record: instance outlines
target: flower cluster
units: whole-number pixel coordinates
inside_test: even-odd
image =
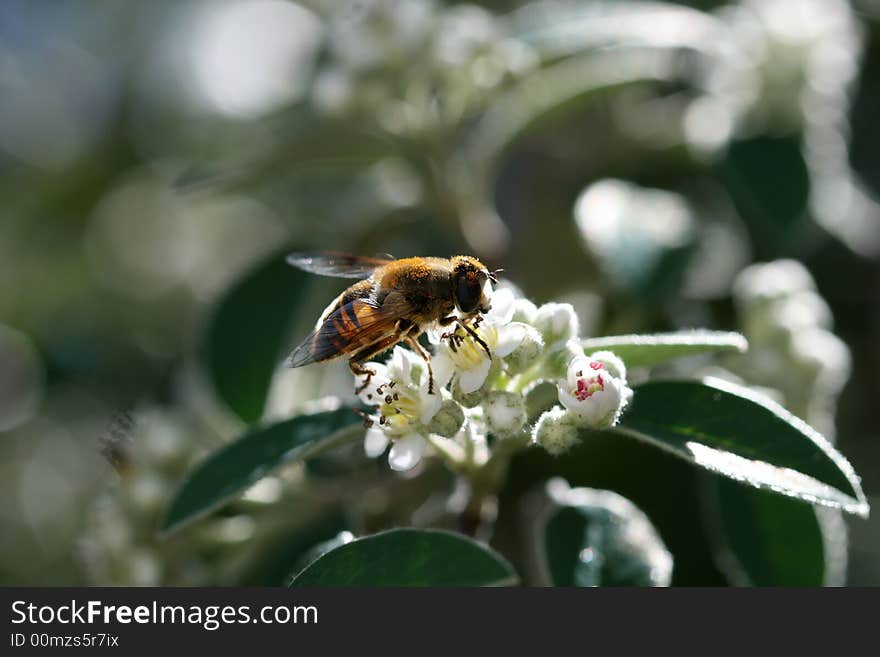
[[[370,0],[366,2],[340,3],[328,22],[328,61],[316,77],[313,94],[315,105],[327,114],[377,119],[381,129],[396,135],[417,135],[438,127],[455,125],[483,104],[489,91],[537,66],[537,58],[530,47],[521,41],[507,36],[491,13],[475,5],[439,6],[429,0]]]
[[[425,453],[433,451],[458,470],[485,466],[496,446],[521,447],[534,443],[554,454],[560,454],[577,442],[579,429],[599,429],[615,425],[631,396],[624,364],[610,351],[586,355],[578,342],[579,320],[570,304],[550,303],[538,307],[506,286],[493,293],[491,310],[469,322],[476,337],[463,329],[429,331],[434,388],[431,392],[428,365],[412,351],[397,346],[386,363],[366,363],[371,375],[356,375],[354,383],[361,401],[373,410],[366,418],[365,450],[370,457],[381,456],[390,445],[388,460],[394,470],[408,470],[417,465]]]
[[[84,514],[84,526],[77,542],[77,556],[88,584],[100,586],[194,586],[217,585],[238,580],[265,559],[265,541],[282,528],[296,528],[297,521],[284,508],[284,501],[316,507],[321,497],[306,486],[302,471],[295,466],[263,478],[230,505],[227,513],[212,517],[170,540],[157,536],[157,528],[179,483],[209,451],[215,439],[197,418],[186,412],[150,406],[138,408],[124,420],[105,451],[121,475],[97,495]]]
[[[779,391],[786,406],[831,437],[834,432],[833,419],[837,398],[849,376],[851,364],[849,349],[843,341],[832,332],[833,317],[830,308],[817,291],[812,277],[803,265],[793,260],[778,260],[769,263],[752,265],[741,272],[734,285],[734,297],[743,333],[749,341],[750,349],[739,369],[752,382]]]

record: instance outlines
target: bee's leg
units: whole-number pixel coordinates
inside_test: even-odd
[[[443,333],[440,337],[441,342],[447,340],[452,351],[457,353],[457,348],[454,331]],[[437,324],[442,327],[446,327],[456,322],[456,316],[449,316],[438,320],[437,319]]]
[[[381,353],[391,347],[403,338],[402,331],[398,330],[390,335],[364,348],[360,351],[355,353],[349,360],[349,367],[352,373],[356,376],[365,375],[364,383],[355,389],[356,394],[360,394],[369,384],[373,376],[376,374],[374,370],[364,367],[361,363],[366,360]]]
[[[349,361],[349,366],[350,370],[356,377],[362,375],[365,377],[363,383],[355,389],[355,393],[359,395],[369,384],[372,378],[375,374],[374,370],[367,368],[363,366],[352,358]]]
[[[484,340],[469,326],[465,320],[455,317],[454,320],[483,348],[491,360],[492,356],[490,349]]]
[[[434,378],[431,363],[431,358],[430,353],[426,351],[418,341],[418,337],[419,333],[409,332],[404,339],[404,340],[425,362],[427,366],[429,379],[428,380],[428,394],[434,394]]]

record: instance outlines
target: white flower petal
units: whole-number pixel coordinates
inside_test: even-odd
[[[515,322],[498,328],[498,341],[493,351],[494,355],[501,357],[506,357],[521,345],[527,334],[528,329],[526,324]]]
[[[377,427],[373,427],[368,429],[365,436],[364,445],[365,452],[368,457],[374,458],[380,456],[388,446],[389,440],[384,431]]]
[[[411,371],[412,367],[411,352],[397,345],[393,351],[391,357],[388,362],[389,375],[393,378],[406,383],[411,382]]]
[[[485,381],[491,367],[491,362],[488,358],[484,358],[473,368],[459,372],[459,386],[462,393],[469,394],[475,392],[482,386]]]
[[[417,465],[421,459],[425,448],[425,441],[419,434],[411,434],[403,438],[398,440],[393,443],[389,455],[389,464],[391,468],[397,471],[403,471],[411,469]]]
[[[568,410],[572,412],[576,412],[581,402],[575,397],[563,386],[559,386],[558,391],[558,398],[560,403]]]
[[[438,390],[445,387],[450,381],[454,372],[454,364],[451,358],[443,351],[440,351],[433,356],[431,361],[435,382],[435,386]]]
[[[603,390],[597,391],[592,394],[588,401],[592,401],[594,407],[599,418],[606,416],[609,413],[617,410],[621,400],[621,393],[619,385],[615,379],[607,379]]]
[[[438,345],[442,343],[442,336],[449,331],[448,327],[443,327],[436,323],[425,332],[428,337],[429,344]]]
[[[427,382],[421,391],[421,408],[420,421],[424,424],[429,424],[439,410],[442,404],[442,398],[438,387],[433,394],[428,394]],[[436,380],[435,385],[436,388]]]
[[[492,305],[490,310],[485,316],[494,323],[501,324],[506,324],[510,322],[513,316],[515,308],[515,298],[512,290],[508,288],[502,288],[495,291],[492,295]]]

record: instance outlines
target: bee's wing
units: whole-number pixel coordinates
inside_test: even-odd
[[[399,320],[407,316],[409,305],[401,296],[389,295],[381,307],[371,298],[354,299],[341,306],[327,316],[324,320],[292,353],[285,363],[289,367],[297,367],[346,354],[351,354],[394,334]]]
[[[389,259],[365,257],[341,253],[325,252],[296,252],[287,256],[287,263],[308,272],[320,275],[347,278],[367,278],[378,268],[388,264],[394,260]]]

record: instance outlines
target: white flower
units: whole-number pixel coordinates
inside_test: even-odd
[[[626,380],[626,368],[624,362],[617,355],[610,351],[602,351],[595,352],[590,355],[590,360],[597,361],[603,364],[610,374],[617,379]]]
[[[579,426],[591,428],[604,428],[616,424],[623,409],[633,393],[626,385],[625,379],[615,377],[601,360],[585,356],[573,359],[569,365],[566,379],[558,384],[559,400],[568,411]]]
[[[479,390],[486,380],[492,365],[492,360],[481,345],[460,327],[452,333],[452,337],[443,337],[444,331],[435,331],[429,336],[437,346],[437,352],[432,361],[436,382],[443,388],[456,373],[458,377],[458,386],[463,394],[469,394]],[[484,314],[474,329],[477,334],[486,344],[493,358],[502,358],[512,353],[524,340],[528,332],[528,327],[521,323],[511,321],[514,310],[514,301],[513,292],[508,289],[500,289],[493,294],[491,310]]]
[[[362,402],[375,408],[375,413],[367,418],[368,429],[365,438],[365,453],[371,457],[379,457],[391,443],[389,465],[396,470],[408,470],[418,464],[426,447],[423,435],[427,432],[427,428],[443,403],[440,394],[429,394],[427,368],[418,356],[401,347],[396,347],[386,366],[380,363],[367,363],[365,367],[375,373],[367,380],[365,375],[355,376],[355,386],[361,390],[358,394]]]
[[[346,66],[354,70],[363,70],[405,60],[419,48],[430,32],[434,13],[433,3],[428,0],[370,0],[357,2],[340,3],[339,11],[331,18],[328,28],[329,43],[332,53]]]

